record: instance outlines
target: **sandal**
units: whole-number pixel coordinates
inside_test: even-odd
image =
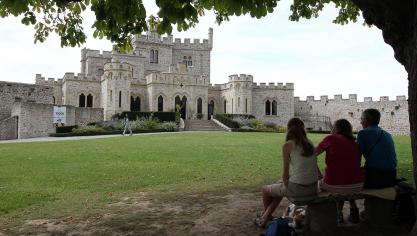
[[[262,218],[263,217],[256,217],[254,221],[254,224],[259,228],[264,228],[266,227],[266,223],[268,222],[264,222]]]

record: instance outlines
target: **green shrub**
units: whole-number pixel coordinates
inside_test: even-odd
[[[141,118],[143,122],[143,128],[146,129],[156,129],[158,126],[160,122],[158,119],[153,116],[153,114],[152,113],[149,117]]]
[[[79,127],[76,125],[72,126],[60,126],[56,127],[56,133],[68,133],[72,131],[73,129]]]
[[[205,115],[201,113],[197,113],[196,118],[197,116],[197,119],[201,120],[204,116]]]
[[[176,131],[178,127],[177,123],[173,122],[162,122],[164,123],[160,123],[158,127],[160,129],[167,130],[165,131],[171,132]]]
[[[73,129],[72,132],[72,133],[76,134],[85,133],[98,133],[105,132],[105,130],[101,127],[97,126],[83,125]]]
[[[142,118],[146,118],[151,116],[151,115],[159,120],[164,122],[167,121],[175,121],[176,118],[175,113],[176,112],[134,112],[126,111],[119,114],[117,114],[114,116],[120,120],[124,118],[126,114],[127,114],[130,121],[133,121]]]
[[[240,128],[240,126],[241,126],[239,122],[235,121],[230,117],[232,116],[227,116],[230,114],[217,114],[213,117],[217,120],[230,128],[234,129],[236,128]]]
[[[249,126],[255,129],[255,130],[259,130],[264,128],[264,122],[262,120],[256,119],[251,119],[249,123]]]
[[[267,121],[268,122],[264,122],[264,126],[267,128],[271,129],[275,129],[274,130],[278,128],[277,124],[273,122]]]

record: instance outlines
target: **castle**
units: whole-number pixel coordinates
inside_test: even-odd
[[[295,115],[304,119],[308,129],[327,130],[335,119],[346,118],[354,124],[355,130],[359,129],[359,117],[362,110],[369,107],[376,107],[384,112],[381,125],[394,133],[403,134],[409,132],[407,101],[402,95],[395,101],[390,101],[385,97],[375,103],[368,98],[364,103],[357,102],[356,95],[350,95],[347,100],[338,95],[333,100],[324,96],[318,101],[309,96],[305,102],[294,97],[294,84],[286,83],[254,83],[252,75],[230,75],[226,83],[211,85],[210,80],[210,71],[211,51],[213,47],[213,31],[210,27],[207,40],[173,39],[173,36],[162,37],[155,32],[150,32],[135,37],[133,50],[129,53],[123,54],[116,52],[81,49],[81,71],[77,75],[66,72],[62,79],[45,78],[37,73],[35,85],[5,82],[0,82],[0,129],[5,137],[7,133],[20,133],[19,138],[41,136],[47,131],[34,134],[30,130],[41,123],[43,128],[51,131],[50,111],[54,105],[67,106],[67,124],[78,124],[91,121],[110,120],[114,114],[126,111],[174,111],[177,104],[181,106],[181,117],[186,120],[199,118],[208,119],[215,113],[252,114],[257,118],[284,126],[289,119]]]

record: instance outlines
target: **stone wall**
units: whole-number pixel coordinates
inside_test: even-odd
[[[49,103],[53,103],[53,88],[46,86],[35,85],[33,84],[16,83],[0,81],[0,121],[11,116],[12,105],[16,101],[28,102]]]
[[[53,109],[54,105],[52,104],[30,103],[20,102],[18,103],[14,103],[12,107],[12,116],[18,117],[18,125],[17,130],[19,139],[38,137],[44,137],[55,132],[55,127],[53,123]],[[66,106],[66,125],[75,125],[86,124],[92,122],[98,122],[103,120],[103,108],[82,108],[70,106]]]
[[[253,86],[252,97],[252,114],[257,118],[266,121],[273,122],[281,126],[286,126],[288,120],[294,116],[294,87],[292,83],[288,83],[285,85],[279,82],[276,86],[273,82],[268,85],[262,83],[259,85]],[[265,109],[265,105],[268,100],[272,103],[273,101],[277,101],[277,115],[272,115],[272,107],[271,110],[271,115],[266,115]]]
[[[381,97],[379,101],[372,101],[372,98],[365,98],[363,102],[358,102],[356,94],[351,94],[348,99],[343,99],[341,95],[335,95],[333,99],[329,99],[328,96],[321,96],[320,100],[315,100],[313,96],[308,96],[306,100],[302,102],[297,96],[295,99],[295,115],[300,117],[303,119],[310,119],[313,117],[328,117],[332,123],[338,119],[346,119],[352,124],[354,131],[358,131],[362,129],[360,123],[360,119],[362,111],[368,108],[373,108],[378,109],[381,113],[381,117],[380,126],[392,133],[397,135],[404,134],[409,134],[409,128],[408,103],[405,96],[397,96],[396,100],[391,100],[386,96]],[[315,129],[329,129],[324,127],[312,127]]]
[[[3,120],[0,121],[0,140],[4,140],[15,139],[17,138],[17,127],[18,117],[14,116],[13,117],[7,118]]]

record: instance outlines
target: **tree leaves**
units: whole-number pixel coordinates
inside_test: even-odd
[[[146,10],[141,0],[17,0],[0,0],[0,17],[6,17],[10,15],[22,16],[21,23],[27,25],[34,25],[35,33],[35,42],[44,42],[51,32],[59,35],[61,39],[61,46],[78,46],[86,41],[86,36],[84,32],[82,14],[89,6],[97,18],[92,26],[94,30],[93,37],[100,38],[105,38],[115,43],[115,49],[120,50],[132,49],[131,40],[134,35],[148,30]],[[159,9],[157,17],[149,16],[149,28],[161,34],[166,33],[171,33],[174,25],[180,32],[195,26],[205,11],[214,11],[217,23],[230,20],[230,16],[238,16],[247,14],[255,18],[261,18],[272,12],[277,6],[278,0],[155,0]],[[340,24],[345,24],[351,21],[355,22],[360,12],[351,0],[292,0],[290,20],[297,21],[301,18],[309,19],[313,17],[318,17],[326,4],[333,3],[339,9],[339,13],[333,22]]]

